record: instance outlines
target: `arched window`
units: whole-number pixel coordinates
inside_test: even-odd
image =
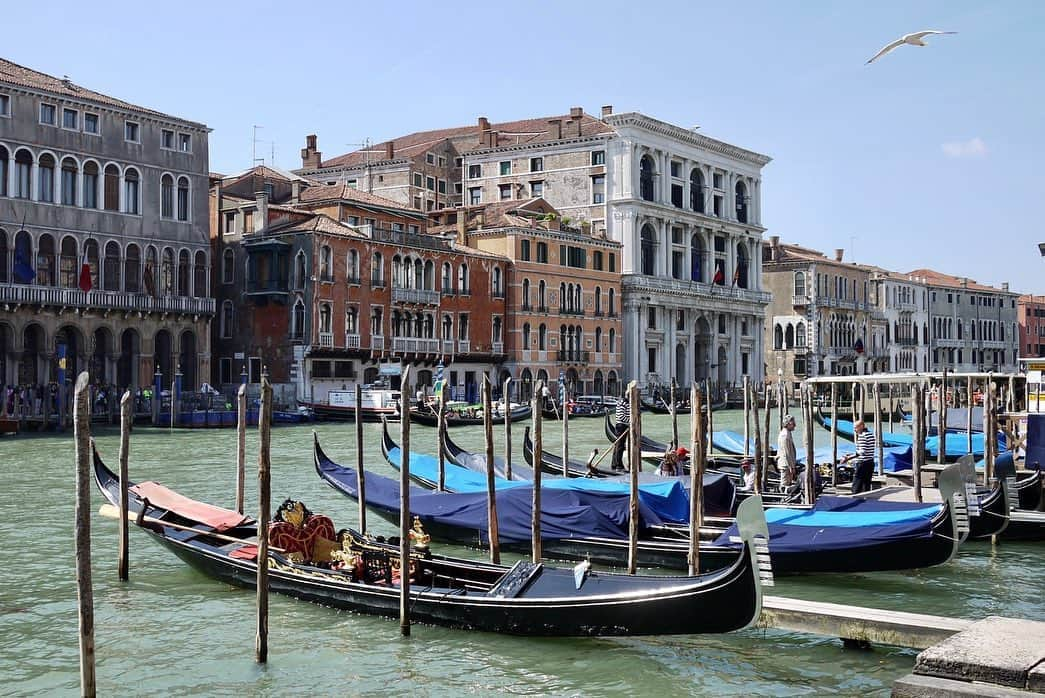
[[[307,267],[305,253],[300,249],[295,256],[294,272],[293,281],[295,290],[300,290],[304,289],[307,276]]]
[[[411,288],[422,289],[424,285],[424,266],[421,259],[415,259],[413,265],[413,278]]]
[[[538,311],[547,312],[546,293],[546,283],[543,279],[539,281],[538,296]]]
[[[345,320],[345,330],[346,334],[355,335],[359,334],[358,319],[358,309],[355,307],[349,307],[346,309]]]
[[[783,330],[780,324],[776,324],[774,328],[774,349],[778,350],[782,350],[784,347]]]
[[[105,246],[105,252],[103,268],[103,289],[109,291],[120,291],[120,279],[121,265],[119,244],[114,241],[108,241]]]
[[[295,302],[292,315],[290,333],[292,339],[300,340],[304,338],[305,312],[305,308],[302,299],[298,298]]]
[[[9,250],[7,236],[6,232],[0,227],[0,283],[7,283],[9,280],[8,270],[9,266]],[[0,351],[4,351],[1,346]]]
[[[56,272],[56,248],[54,238],[49,234],[42,234],[38,240],[37,249],[36,283],[45,286],[53,286],[58,284],[58,276]],[[73,259],[75,260],[76,250],[76,243],[70,237],[72,248]],[[28,232],[25,239],[29,239]]]
[[[738,181],[735,186],[735,201],[737,220],[742,223],[747,223],[749,215],[747,189],[743,182]]]
[[[235,258],[233,249],[228,247],[223,251],[222,258],[222,284],[232,284],[235,280]]]
[[[608,335],[608,352],[612,354],[616,353],[616,346],[615,341],[616,337],[615,328],[610,328]]]
[[[645,224],[641,231],[641,274],[654,276],[656,268],[656,235],[653,227],[649,224]]]
[[[235,313],[234,306],[231,300],[226,300],[222,303],[221,326],[221,337],[227,339],[233,337],[234,327],[234,323]]]
[[[595,352],[602,352],[602,336],[603,332],[601,327],[597,327],[595,331]]]
[[[698,234],[692,234],[690,244],[690,265],[691,269],[690,274],[691,281],[699,282],[703,281],[703,268],[704,248],[702,236]],[[694,169],[695,172],[700,172]]]
[[[444,295],[449,295],[453,290],[452,265],[448,262],[444,262],[442,267],[441,290]]]
[[[204,298],[208,296],[207,280],[208,278],[207,270],[206,253],[199,249],[194,256],[193,296],[199,298]]]
[[[530,310],[530,282],[528,278],[523,280],[522,287],[522,296],[521,298],[523,310]]]
[[[189,289],[190,273],[191,269],[189,252],[183,249],[179,253],[177,275],[177,295],[184,297],[189,295]]]
[[[146,257],[142,275],[144,288],[147,293],[152,296],[157,296],[157,291],[156,276],[159,270],[158,263],[157,252],[155,247],[149,246],[146,251]]]
[[[101,261],[99,246],[97,241],[93,239],[87,239],[84,244],[84,249],[86,260],[88,265],[92,289],[97,289],[101,288],[101,280],[100,276],[101,268]],[[77,276],[82,265],[77,267]]]
[[[799,322],[795,332],[795,346],[801,348],[806,346],[806,329],[804,323]]]
[[[183,176],[178,178],[177,201],[177,220],[184,222],[189,221],[190,196],[190,190],[189,179]],[[262,229],[267,226],[267,221],[259,221],[257,225]]]
[[[96,162],[88,161],[83,165],[83,191],[82,204],[84,208],[93,209],[98,209],[99,168]]]
[[[320,247],[320,281],[333,281],[332,270],[332,254],[331,249],[327,244]]]
[[[172,248],[164,248],[162,255],[160,285],[160,292],[162,296],[173,296],[175,288],[174,265],[174,254]]]
[[[383,258],[381,252],[374,252],[372,256],[371,265],[371,274],[372,286],[383,286],[384,277],[383,264]]]
[[[4,147],[0,145],[0,196],[8,196],[8,183],[10,163],[10,158],[8,150]]]
[[[734,279],[737,286],[744,289],[748,289],[748,257],[747,246],[742,242],[737,245],[736,269],[734,273]]]
[[[793,349],[795,345],[795,339],[794,330],[793,326],[789,324],[785,331],[785,349]]]
[[[470,288],[469,287],[469,278],[468,267],[466,263],[462,263],[459,267],[458,274],[458,290],[460,295],[469,295]]]
[[[79,177],[79,169],[76,162],[73,158],[67,157],[62,160],[61,175],[61,202],[63,205],[74,206],[77,204],[77,188]]]
[[[453,337],[452,329],[453,327],[452,320],[452,316],[448,315],[444,315],[442,319],[442,339],[445,341],[452,341]]]
[[[644,155],[640,162],[640,195],[643,200],[650,201],[654,201],[654,160],[648,155]]]
[[[59,258],[59,285],[66,288],[74,288],[78,286],[79,266],[79,253],[76,239],[70,235],[62,239]],[[41,257],[42,255],[42,244],[41,246]]]
[[[124,173],[124,208],[126,213],[133,214],[140,214],[140,179],[137,170],[129,167]]]
[[[319,331],[322,333],[330,333],[332,324],[332,311],[330,303],[321,303],[319,311]]]
[[[15,155],[15,177],[14,190],[11,194],[16,198],[29,199],[31,196],[31,178],[33,159],[31,152],[25,149],[19,149]]]
[[[172,176],[168,174],[164,174],[161,178],[161,218],[174,219],[174,180]]]
[[[51,155],[46,153],[40,156],[38,163],[38,193],[37,200],[43,202],[54,203],[55,199],[55,158]]]
[[[538,328],[538,350],[543,351],[547,349],[547,328],[545,324],[541,323]]]
[[[610,317],[615,317],[615,290],[611,287],[608,292],[608,312]]]
[[[346,275],[349,283],[358,283],[359,279],[359,254],[357,250],[352,249],[348,251],[347,267],[347,271]]]
[[[602,314],[602,305],[601,303],[602,291],[601,287],[596,286],[594,297],[595,315],[600,317]]]
[[[500,266],[495,266],[493,269],[492,279],[493,293],[495,297],[499,297],[503,296],[502,285],[502,274]]]
[[[124,261],[124,288],[126,292],[133,293],[139,293],[141,290],[140,278],[141,280],[141,256],[139,247],[134,243],[127,245]]]
[[[699,168],[694,168],[690,174],[690,207],[694,212],[704,213],[705,209],[705,200],[703,174]]]
[[[565,283],[560,283],[559,299],[560,305],[560,312],[565,312],[571,309],[570,306],[572,303],[572,284],[570,285],[569,294],[567,291],[567,287]]]
[[[493,318],[492,329],[492,341],[495,343],[502,343],[502,320],[499,316]]]
[[[804,272],[799,271],[794,273],[794,296],[803,297],[806,295],[806,280]]]
[[[426,260],[424,266],[424,282],[423,289],[430,291],[435,291],[434,264],[431,260]]]
[[[434,316],[430,313],[425,313],[424,319],[423,336],[427,339],[434,339]]]
[[[527,352],[530,348],[531,342],[531,326],[528,322],[523,324],[522,331],[522,344],[521,349]]]

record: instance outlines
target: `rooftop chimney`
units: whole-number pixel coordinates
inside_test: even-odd
[[[550,128],[549,130],[552,140],[560,140],[562,137],[562,119],[554,119],[548,121]]]
[[[578,119],[582,117],[583,113],[583,107],[571,107],[570,111],[570,115],[571,119]]]
[[[779,247],[780,237],[777,235],[771,235],[770,238],[770,261],[777,261],[779,257]]]
[[[318,169],[321,165],[321,154],[317,149],[317,136],[313,134],[306,136],[306,147],[301,150],[302,166],[305,169]]]
[[[478,119],[478,127],[481,132],[486,131],[490,129],[490,124],[488,118],[481,115]]]
[[[601,117],[607,117],[613,113],[613,109],[612,105],[603,105],[601,108]]]
[[[264,191],[258,191],[256,194],[257,215],[255,219],[255,231],[260,232],[268,227],[268,194]]]
[[[394,142],[390,140],[385,145],[385,157],[389,160],[394,159],[395,155],[395,151]]]
[[[1004,281],[1001,285],[1001,289],[1004,291],[1009,291],[1009,283]]]
[[[297,205],[300,201],[300,195],[302,187],[302,182],[299,180],[293,180],[291,184],[292,192],[290,201],[291,205]]]
[[[461,210],[457,217],[456,239],[459,245],[465,246],[467,243],[467,215],[465,211]]]
[[[844,255],[844,248],[835,248],[835,262],[842,262]]]

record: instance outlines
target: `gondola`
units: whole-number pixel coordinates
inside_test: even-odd
[[[968,534],[968,514],[964,502],[964,486],[957,464],[940,474],[940,487],[945,496],[942,504],[921,504],[869,501],[851,497],[820,497],[814,505],[767,509],[774,569],[780,573],[830,572],[851,573],[928,567],[948,561]],[[611,491],[592,491],[570,479],[557,479],[542,489],[542,500],[554,502],[555,514],[542,507],[542,531],[548,556],[571,559],[586,558],[607,564],[626,564],[628,552],[626,533],[606,524],[627,520],[620,512],[629,499]],[[486,494],[481,484],[472,483],[473,490],[465,493],[431,493],[439,500],[428,500],[441,537],[467,545],[484,545]],[[688,526],[663,519],[639,497],[642,533],[637,550],[639,564],[686,570],[688,550]],[[518,482],[497,483],[498,524],[504,549],[505,531],[510,529],[508,544],[527,542],[532,488]],[[734,526],[711,543],[701,542],[701,570],[710,570],[722,564],[737,532]],[[367,475],[367,504],[393,521],[398,520],[398,498],[371,492],[371,477],[387,480],[378,475]],[[354,484],[355,472],[327,463],[328,472],[339,473],[340,487],[320,471],[320,476],[348,496],[357,496],[353,488],[344,484],[349,477]],[[425,466],[417,454],[411,454],[411,464]],[[601,516],[592,519],[585,506],[593,507]],[[430,473],[417,479],[432,480]],[[398,462],[398,452],[389,461]],[[411,505],[411,514],[421,513]]]
[[[670,406],[663,399],[659,399],[652,402],[640,397],[641,410],[656,414],[671,414]],[[689,413],[691,409],[689,403],[685,401],[676,401],[676,414],[682,415]],[[728,400],[724,400],[711,404],[711,410],[716,411],[727,408],[728,404]],[[708,407],[704,406],[705,412]]]
[[[607,406],[603,405],[575,402],[577,403],[568,403],[569,417],[570,420],[592,418],[600,418],[612,411]],[[562,414],[562,406],[556,403],[546,401],[542,408],[542,416],[545,420],[552,421],[557,421],[561,420]]]
[[[946,458],[954,460],[969,453],[967,433],[948,430],[943,442]],[[883,431],[881,435],[883,446],[887,448],[913,448],[913,435],[903,433]],[[848,420],[838,419],[837,435],[848,441],[854,441],[855,437],[854,423]],[[941,439],[938,435],[926,437],[924,445],[925,454],[935,458],[941,445]],[[984,451],[985,435],[981,432],[973,432],[972,437],[972,453],[976,456],[982,456]],[[831,431],[831,418],[824,415],[819,408],[815,411],[814,418],[825,430]],[[999,450],[1004,450],[1004,443],[998,440]]]
[[[447,427],[470,426],[484,425],[484,418],[480,412],[477,416],[464,415],[455,410],[448,410],[445,414],[445,423]],[[427,408],[411,408],[411,421],[427,426],[436,427],[438,423],[438,415],[434,410]],[[529,405],[519,405],[511,409],[510,421],[514,422],[530,418],[532,411]],[[493,415],[494,422],[502,423],[504,419],[503,414],[495,411]]]
[[[410,611],[413,621],[465,629],[539,636],[605,636],[726,632],[751,626],[761,613],[761,586],[756,537],[766,535],[764,519],[753,505],[744,511],[741,551],[721,571],[693,577],[636,576],[605,573],[584,568],[566,569],[521,561],[510,567],[433,554],[416,548],[412,558]],[[235,512],[191,501],[155,483],[144,483],[154,503],[131,492],[129,510],[137,515],[137,524],[197,570],[228,584],[249,589],[256,584],[258,523]],[[362,569],[338,570],[297,562],[269,548],[269,590],[331,607],[390,617],[398,616],[401,592],[393,567],[398,558],[398,539],[383,543],[346,530],[347,547],[362,559]],[[95,481],[111,505],[119,500],[119,481],[94,452]],[[200,509],[206,509],[209,523],[200,522]]]
[[[467,451],[454,442],[449,434],[444,434],[444,454],[449,461],[461,467],[478,472],[486,473],[486,454],[478,454]],[[509,480],[532,482],[533,478],[533,471],[529,466],[516,463],[512,463],[511,476],[509,476],[504,459],[494,455],[494,471],[497,476]]]

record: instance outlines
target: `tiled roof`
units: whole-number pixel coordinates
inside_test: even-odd
[[[303,188],[300,194],[300,200],[302,204],[323,201],[350,201],[362,204],[387,208],[403,211],[415,216],[422,215],[420,211],[409,208],[398,202],[360,190],[343,183],[331,185],[314,185]]]
[[[363,238],[367,237],[352,227],[337,221],[328,215],[321,213],[317,214],[305,214],[305,220],[294,220],[274,223],[264,233],[269,234],[280,234],[294,232],[316,232],[343,235],[353,237]],[[300,211],[292,211],[299,214],[304,213]]]
[[[226,180],[239,180],[251,175],[255,175],[266,178],[279,179],[290,182],[295,180],[305,182],[311,181],[296,174],[277,168],[265,165],[257,165],[236,174],[228,175],[223,178]]]
[[[498,134],[496,147],[555,142],[549,121],[558,119],[562,121],[562,139],[577,138],[577,121],[566,114],[490,124],[490,129]],[[478,124],[467,126],[418,132],[393,139],[394,159],[413,157],[425,152],[439,142],[449,139],[454,141],[459,152],[464,153],[489,149],[487,145],[480,144],[480,129]],[[358,150],[323,161],[320,167],[351,167],[367,163],[374,164],[388,160],[386,156],[388,141],[371,146],[367,149]],[[613,129],[599,119],[584,113],[580,118],[581,137],[612,133]]]
[[[780,243],[778,249],[781,254],[774,262],[766,264],[805,261],[830,264],[857,270],[871,272],[881,271],[880,267],[843,260],[838,262],[834,257],[829,257],[820,251],[794,244]],[[766,248],[772,245],[766,240],[763,244]]]
[[[933,285],[956,288],[963,288],[974,291],[993,292],[1009,292],[1002,289],[979,283],[972,279],[967,279],[967,283],[963,286],[963,277],[959,277],[928,269],[919,269],[909,272],[910,275],[925,278],[926,282]]]
[[[80,86],[67,79],[62,79],[25,67],[0,57],[0,82],[5,82],[27,88],[41,90],[56,94],[109,106],[175,120],[194,125],[200,128],[207,128],[202,124],[129,103]]]

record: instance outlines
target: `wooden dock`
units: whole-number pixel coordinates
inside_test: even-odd
[[[969,628],[975,621],[914,613],[882,610],[870,608],[765,595],[759,625],[763,627],[835,637],[850,641],[925,649]]]

